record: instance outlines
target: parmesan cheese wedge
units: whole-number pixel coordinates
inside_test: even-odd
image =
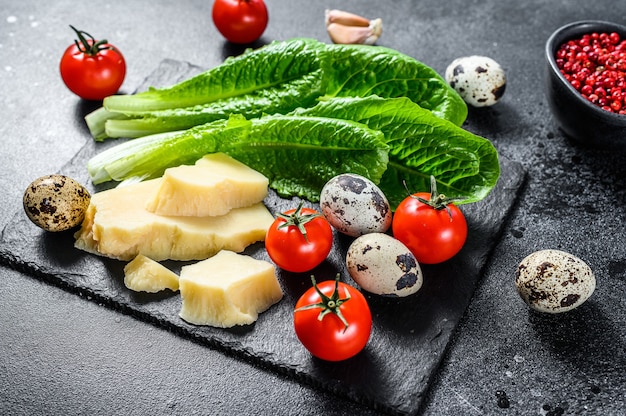
[[[183,320],[196,325],[207,325],[223,328],[251,324],[257,320],[259,314],[282,299],[283,293],[276,276],[275,266],[271,263],[227,250],[222,250],[212,258],[190,265],[182,266],[179,283],[182,305],[179,315]]]
[[[179,279],[178,275],[166,267],[155,261],[141,254],[140,254],[124,266],[124,282],[126,287],[134,291],[140,291],[154,293],[164,290],[169,289],[173,291],[178,291],[179,285]]]
[[[157,215],[145,209],[146,201],[153,196],[160,184],[160,178],[95,193],[92,197],[81,227],[75,234],[75,247],[91,253],[121,260],[130,261],[140,253],[156,261],[170,260],[202,260],[212,256],[222,249],[240,252],[252,243],[264,240],[266,232],[274,219],[272,215],[261,202],[247,207],[234,209],[222,216],[206,217],[181,217]]]
[[[205,156],[197,161],[194,166],[184,165],[166,169],[159,187],[154,196],[148,202],[146,207],[150,211],[160,215],[191,216],[215,216],[227,214],[231,209],[249,206],[261,201],[267,196],[269,180],[265,176],[242,163],[223,153],[214,153]]]

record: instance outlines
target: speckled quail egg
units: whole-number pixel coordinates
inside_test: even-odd
[[[581,259],[564,251],[549,249],[534,252],[523,259],[517,268],[515,282],[518,291],[523,300],[532,308],[540,312],[553,313],[560,313],[574,309],[586,301],[595,290],[596,282],[595,276],[589,266]]]
[[[336,175],[325,184],[320,194],[320,205],[322,213],[331,225],[339,232],[354,237],[373,232],[384,232],[388,230],[392,221],[392,212],[388,200],[382,191],[369,179],[360,175],[349,173]]]
[[[346,263],[349,274],[362,289],[377,295],[405,297],[415,293],[423,286],[423,276],[420,265],[409,249],[400,241],[385,233],[368,233],[355,239],[348,249],[346,256]]]
[[[475,107],[482,107],[495,105],[505,92],[506,84],[506,76],[504,71],[498,63],[489,57],[474,55],[455,59],[447,68],[445,72],[445,80],[456,90],[466,103]]]
[[[64,231],[73,228],[81,223],[90,202],[91,196],[87,189],[77,181],[65,175],[54,174],[36,178],[26,189],[23,196],[23,206],[28,217],[34,224],[47,231],[54,232]]]

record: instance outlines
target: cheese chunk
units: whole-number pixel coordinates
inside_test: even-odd
[[[245,207],[260,202],[267,196],[269,181],[265,176],[223,153],[213,153],[205,156],[197,161],[194,166],[184,165],[166,169],[159,187],[153,198],[148,201],[146,206],[149,211],[162,215],[189,216],[212,216],[223,215],[235,208]]]
[[[179,285],[179,278],[177,274],[159,263],[143,255],[139,254],[130,262],[124,267],[124,282],[126,287],[132,290],[154,293],[167,289],[174,291],[178,291]]]
[[[207,325],[224,328],[240,325],[251,324],[257,320],[259,314],[282,299],[283,293],[276,277],[275,267],[272,263],[247,256],[224,250],[209,259],[190,265],[182,267],[180,275],[180,292],[182,299],[182,306],[179,314],[181,318],[190,323],[197,325]]]
[[[161,178],[95,193],[92,197],[81,227],[75,234],[75,247],[98,255],[129,261],[140,253],[156,261],[167,260],[203,260],[223,249],[240,252],[252,243],[264,240],[266,232],[274,219],[272,215],[261,202],[249,207],[233,209],[227,215],[212,217],[178,217],[157,215],[145,210],[145,201],[153,195],[160,183]]]

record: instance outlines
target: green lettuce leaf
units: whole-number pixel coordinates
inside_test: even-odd
[[[467,105],[454,89],[432,68],[409,56],[392,49],[380,46],[374,47],[366,45],[328,45],[326,49],[332,58],[332,65],[328,70],[332,71],[327,88],[327,97],[362,97],[373,95],[385,98],[407,97],[421,107],[430,111],[435,115],[460,126],[466,119],[468,112]]]
[[[218,147],[217,140],[234,140],[250,128],[251,123],[239,117],[235,117],[229,120],[225,119],[216,121],[199,127],[179,132],[169,132],[146,136],[136,139],[123,142],[101,152],[90,159],[87,164],[87,169],[93,183],[98,184],[110,181],[126,181],[132,179],[144,180],[161,176],[166,168],[186,164],[192,164],[203,155],[216,152]]]
[[[387,98],[406,97],[440,117],[460,126],[467,116],[467,106],[460,97],[433,69],[409,56],[385,47],[358,45],[330,45],[310,39],[293,39],[288,41],[277,41],[255,50],[249,50],[240,56],[229,58],[222,64],[170,87],[150,90],[132,95],[115,95],[104,99],[104,108],[87,115],[85,119],[92,135],[97,141],[111,137],[134,137],[188,128],[235,114],[241,114],[248,118],[258,117],[262,114],[284,114],[297,108],[313,106],[318,97],[358,97],[376,95]]]
[[[450,197],[461,197],[466,198],[458,203],[475,202],[484,198],[496,184],[500,174],[500,169],[497,151],[490,141],[467,131],[446,120],[436,117],[407,98],[385,99],[374,95],[364,98],[337,98],[322,102],[312,108],[295,110],[294,114],[302,116],[329,117],[348,119],[365,124],[371,129],[381,131],[384,135],[384,139],[389,146],[389,162],[388,167],[379,185],[394,207],[407,196],[407,187],[411,192],[430,191],[430,175],[436,178],[438,191]]]
[[[248,120],[241,116],[234,116],[226,120],[219,120],[181,132],[160,134],[127,141],[103,151],[89,160],[87,165],[92,181],[96,184],[112,180],[121,181],[159,177],[169,167],[192,163],[206,154],[216,152],[223,152],[230,155],[267,176],[271,187],[284,196],[299,196],[317,202],[322,187],[330,178],[344,172],[353,172],[370,178],[377,183],[387,169],[388,147],[381,132],[373,130],[362,124],[342,119],[275,115]]]
[[[249,49],[241,55],[227,58],[222,64],[174,85],[170,87],[158,89],[153,88],[133,95],[114,95],[104,99],[103,104],[108,111],[130,114],[135,112],[187,107],[204,104],[218,100],[237,96],[266,88],[275,86],[317,71],[323,64],[320,54],[324,52],[324,44],[314,40],[301,38],[282,42],[276,41],[255,50]]]
[[[255,118],[266,114],[287,113],[299,107],[308,107],[316,104],[318,98],[324,93],[322,71],[318,70],[278,85],[265,88],[241,95],[217,100],[206,104],[182,108],[175,108],[143,112],[140,116],[111,118],[105,124],[106,137],[113,138],[134,138],[169,131],[182,130],[220,119],[225,119],[234,114],[238,114],[248,118]]]
[[[373,130],[362,124],[347,120],[332,118],[273,115],[251,120],[252,124],[251,135],[244,140],[234,141],[220,145],[219,150],[228,154],[268,177],[272,188],[280,195],[290,197],[295,195],[307,198],[312,201],[318,201],[320,192],[325,183],[333,177],[341,173],[348,172],[356,173],[369,178],[375,182],[379,182],[387,168],[388,156],[388,148],[381,132]]]

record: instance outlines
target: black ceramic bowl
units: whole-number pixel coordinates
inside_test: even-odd
[[[593,32],[604,33],[617,32],[622,39],[626,39],[626,27],[613,23],[601,21],[581,21],[566,25],[556,30],[548,39],[545,50],[547,62],[545,78],[547,99],[551,110],[558,124],[565,134],[581,144],[598,148],[621,149],[626,149],[626,115],[617,114],[603,109],[584,98],[564,77],[557,66],[555,55],[560,46],[565,42]]]

